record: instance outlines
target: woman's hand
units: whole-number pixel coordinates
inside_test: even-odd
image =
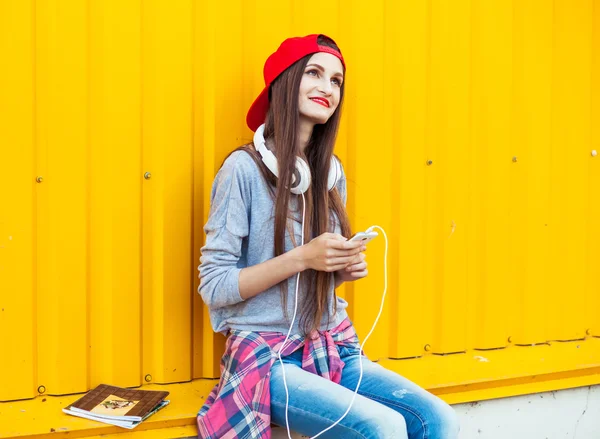
[[[303,255],[304,269],[311,269],[319,271],[334,272],[345,268],[351,265],[359,263],[360,252],[367,248],[359,241],[349,241],[344,237],[338,234],[330,233],[324,233],[302,246]]]
[[[368,273],[365,253],[359,253],[356,262],[347,266],[346,268],[339,270],[335,272],[335,284],[336,288],[344,282],[354,281],[362,278],[366,277]]]

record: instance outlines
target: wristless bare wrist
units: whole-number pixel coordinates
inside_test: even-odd
[[[295,266],[295,271],[299,272],[303,272],[308,268],[305,261],[304,252],[305,251],[304,246],[299,246],[290,251],[290,255],[292,259]]]
[[[339,276],[338,272],[334,272],[334,282],[335,288],[337,288],[342,284],[344,283],[344,280],[342,280],[340,274]]]

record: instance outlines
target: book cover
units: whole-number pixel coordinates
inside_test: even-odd
[[[117,426],[128,429],[132,429],[134,428],[151,415],[160,410],[171,402],[168,400],[163,400],[157,407],[149,413],[143,417],[142,421],[131,421],[121,420],[114,418],[110,418],[100,417],[93,415],[88,412],[78,412],[70,410],[71,406],[66,407],[62,409],[63,412],[71,415],[104,423]]]
[[[169,392],[165,391],[156,391],[136,389],[128,389],[104,384],[100,384],[68,407],[72,412],[86,413],[99,418],[114,419],[129,421],[140,421],[149,414],[168,396]]]

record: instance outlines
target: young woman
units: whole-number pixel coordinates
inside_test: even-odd
[[[401,376],[371,361],[361,352],[358,338],[346,312],[347,302],[334,294],[340,283],[355,281],[368,275],[363,243],[348,240],[351,231],[346,209],[346,181],[342,166],[333,153],[345,88],[345,63],[337,44],[323,34],[285,40],[266,61],[264,71],[266,87],[248,111],[247,124],[255,133],[253,144],[239,148],[227,157],[215,178],[211,194],[211,208],[205,228],[207,242],[202,249],[199,292],[209,308],[212,328],[228,337],[221,365],[221,378],[197,415],[200,438],[269,438],[271,422],[302,434],[327,438],[375,438],[450,439],[458,436],[459,425],[454,410],[440,399]],[[358,395],[354,395],[360,374],[360,361],[363,369]],[[350,411],[341,419],[354,397]]]

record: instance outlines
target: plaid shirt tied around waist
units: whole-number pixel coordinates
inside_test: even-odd
[[[254,438],[271,439],[270,404],[270,369],[274,362],[278,360],[277,353],[285,340],[286,334],[275,332],[259,332],[232,330],[227,340],[224,354],[220,365],[221,375],[219,383],[215,386],[197,415],[199,437],[215,439]],[[291,336],[280,356],[286,356],[303,347],[302,369],[320,376],[339,384],[345,363],[340,358],[337,345],[359,348],[358,337],[350,320],[346,318],[336,327],[328,331],[314,331],[309,338],[299,334]]]

